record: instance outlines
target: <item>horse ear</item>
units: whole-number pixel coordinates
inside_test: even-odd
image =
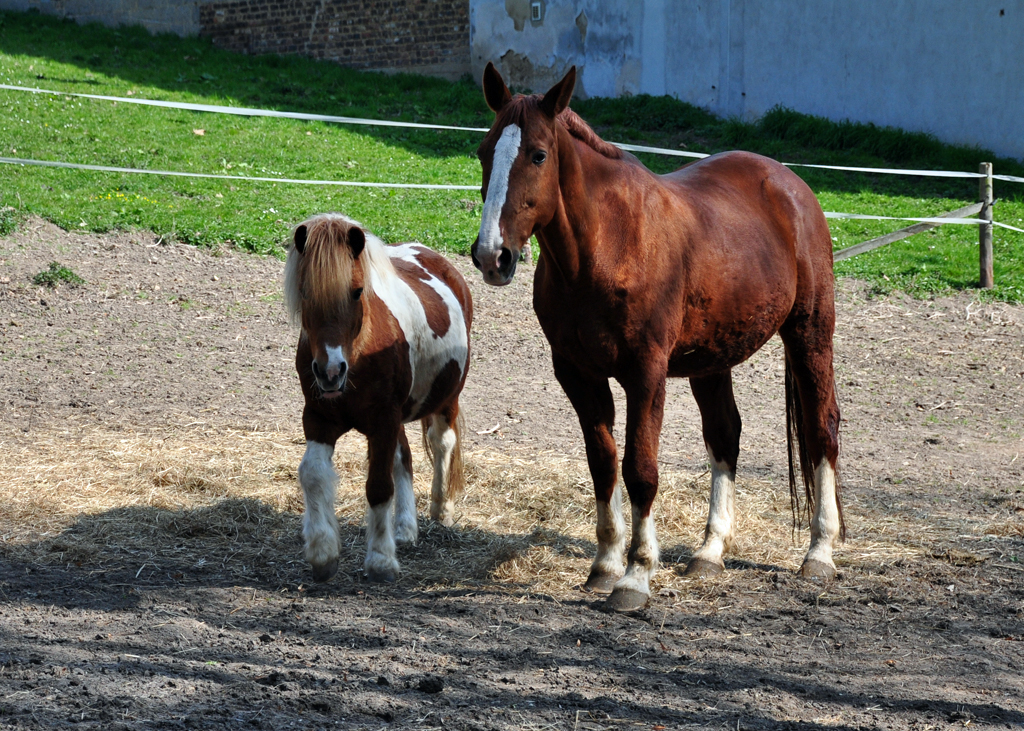
[[[307,241],[307,228],[305,224],[298,226],[294,233],[293,240],[295,249],[301,254],[304,253],[304,249]]]
[[[544,113],[553,118],[557,116],[569,105],[576,81],[576,68],[574,64],[562,80],[556,84],[545,94],[540,103],[540,108]]]
[[[489,62],[485,68],[482,83],[485,99],[490,109],[496,113],[500,112],[503,107],[512,100],[511,93],[502,78],[500,74],[492,62]]]
[[[347,237],[347,242],[352,251],[353,258],[355,259],[359,257],[365,246],[365,235],[362,229],[355,226],[349,229]]]

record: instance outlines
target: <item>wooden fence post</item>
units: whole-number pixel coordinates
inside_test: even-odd
[[[991,223],[979,223],[979,253],[980,275],[980,287],[984,289],[992,289],[994,285],[993,262],[993,227]],[[979,165],[979,172],[985,176],[979,179],[979,200],[982,205],[978,220],[991,222],[993,218],[992,208],[993,200],[993,178],[992,163],[984,162]]]

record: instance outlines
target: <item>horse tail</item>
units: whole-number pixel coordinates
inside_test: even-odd
[[[789,487],[793,520],[793,531],[799,527],[801,515],[805,516],[809,524],[814,511],[813,468],[807,447],[803,416],[802,402],[793,371],[788,349],[785,354],[785,383]],[[846,540],[846,528],[841,496],[841,482],[838,458],[835,464],[835,495],[840,527],[839,540]],[[794,463],[794,441],[798,450],[804,488],[804,508],[802,511],[800,492],[797,487]],[[833,390],[838,404],[838,396],[836,385],[833,380]]]
[[[465,424],[463,414],[459,411],[454,421],[450,424],[450,428],[455,432],[456,439],[452,454],[448,472],[447,494],[449,499],[454,500],[460,496],[465,490],[465,470],[462,449],[462,434]],[[428,431],[433,417],[429,416],[421,419],[422,440],[424,451],[432,463],[434,459],[434,452],[428,437]]]
[[[802,512],[809,521],[813,512],[814,497],[812,488],[813,470],[807,449],[802,406],[802,402],[793,372],[791,359],[787,349],[785,355],[785,380],[787,443],[790,497],[794,532],[799,526]],[[804,486],[804,510],[801,512],[801,501],[800,492],[797,488],[794,461],[794,441],[798,450]]]

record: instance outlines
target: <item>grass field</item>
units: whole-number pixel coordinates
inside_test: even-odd
[[[479,185],[480,171],[474,155],[480,134],[448,131],[420,131],[206,114],[0,90],[0,155],[128,167],[251,176]],[[61,91],[484,127],[492,120],[478,88],[469,80],[454,83],[414,76],[365,73],[297,57],[249,57],[221,51],[201,40],[149,35],[140,28],[81,27],[39,14],[0,13],[0,83]],[[466,252],[479,224],[479,194],[473,191],[434,192],[189,179],[31,168],[0,164],[0,230],[31,212],[67,228],[98,231],[136,226],[202,246],[228,242],[250,251],[278,253],[290,227],[314,211],[339,210],[357,218],[388,241],[415,239],[449,252]],[[981,150],[945,145],[925,135],[850,123],[839,124],[779,109],[752,124],[722,119],[668,97],[579,100],[572,106],[608,140],[712,152],[740,147],[791,162],[976,171],[979,161],[994,161],[996,172],[1024,176],[1024,165]],[[867,279],[880,291],[900,289],[919,295],[977,286],[977,231],[974,227],[948,226],[838,264],[838,272]],[[933,216],[977,200],[977,181],[880,176],[796,168],[818,195],[825,210],[898,216]],[[995,239],[996,298],[1024,302],[1024,235],[996,229]],[[898,222],[831,221],[836,249],[904,226]],[[1024,228],[1024,186],[998,182],[996,219]],[[659,173],[678,166],[680,160],[642,154],[643,161]]]

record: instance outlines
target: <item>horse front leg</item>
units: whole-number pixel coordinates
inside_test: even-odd
[[[338,528],[334,505],[338,476],[331,463],[335,444],[307,440],[306,450],[298,468],[298,476],[304,497],[304,510],[302,528],[304,543],[304,557],[311,567],[314,580],[320,582],[328,581],[337,572],[340,549]]]
[[[607,601],[611,609],[623,612],[643,608],[650,599],[650,580],[659,565],[659,551],[652,511],[659,480],[657,460],[664,407],[667,367],[666,361],[660,369],[649,366],[633,380],[620,380],[626,392],[627,406],[626,441],[622,470],[632,509],[632,535],[626,572],[616,584]]]
[[[724,569],[723,555],[732,545],[735,517],[735,480],[741,428],[741,419],[734,400],[731,371],[690,379],[691,389],[701,414],[704,439],[711,466],[711,490],[704,542],[692,557],[685,572],[686,576],[706,577],[720,574]]]
[[[388,433],[369,436],[369,462],[366,495],[368,504],[367,517],[367,551],[363,569],[368,580],[376,582],[393,582],[399,577],[400,569],[396,554],[396,546],[391,517],[395,488],[393,469],[399,442],[399,434],[397,430]]]
[[[594,483],[597,523],[596,527],[597,553],[584,589],[601,594],[610,594],[623,572],[622,566],[625,547],[625,525],[622,515],[622,501],[621,490],[617,485],[617,453],[613,432],[615,408],[607,379],[590,379],[565,358],[555,354],[553,360],[555,375],[577,413],[583,434],[589,467]]]

